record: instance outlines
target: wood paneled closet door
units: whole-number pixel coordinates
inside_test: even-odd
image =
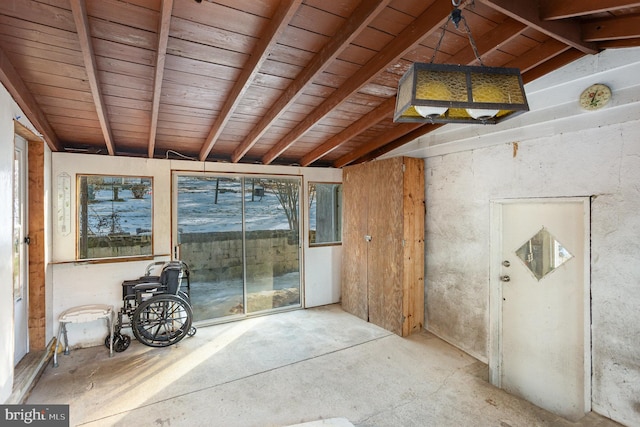
[[[393,158],[344,168],[343,185],[344,191],[342,305],[346,311],[402,336],[422,329],[424,313],[424,160],[408,158]]]

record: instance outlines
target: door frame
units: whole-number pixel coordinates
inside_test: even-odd
[[[172,218],[171,223],[171,255],[172,259],[179,259],[180,249],[180,244],[178,236],[178,177],[183,176],[208,177],[224,177],[239,178],[243,190],[242,203],[242,231],[243,246],[242,250],[243,266],[243,313],[217,318],[200,320],[194,323],[197,326],[208,326],[287,311],[305,309],[305,287],[304,254],[303,245],[307,211],[304,187],[307,183],[302,175],[286,174],[235,172],[229,172],[212,170],[202,171],[195,171],[176,169],[171,170],[171,186],[172,190],[171,205]],[[245,213],[246,215],[244,187],[246,179],[295,179],[299,181],[298,196],[298,248],[299,292],[300,304],[247,313],[247,273],[246,269],[247,259],[245,240],[246,232]]]
[[[584,249],[585,258],[583,275],[584,279],[583,287],[584,337],[584,384],[585,408],[587,412],[591,410],[592,385],[591,380],[592,373],[591,360],[591,279],[590,275],[591,265],[590,239],[591,207],[591,198],[587,196],[579,196],[575,197],[541,198],[499,199],[490,201],[490,258],[489,307],[489,380],[492,385],[502,389],[502,337],[501,333],[503,324],[502,313],[502,282],[500,281],[502,253],[502,206],[508,204],[581,203],[583,207]]]
[[[25,328],[24,335],[17,329],[16,320],[16,305],[15,294],[13,298],[14,352],[14,366],[30,352],[29,319],[30,306],[29,277],[29,248],[25,240],[29,233],[29,218],[28,159],[28,141],[18,134],[14,134],[14,163],[16,154],[20,152],[20,167],[18,179],[19,181],[18,188],[21,194],[15,194],[16,183],[14,181],[14,187],[12,207],[12,217],[15,217],[15,204],[16,198],[20,197],[21,210],[20,214],[21,228],[20,242],[21,250],[19,270],[22,290],[22,304],[24,312],[24,318],[20,321]],[[17,349],[16,342],[21,340],[26,352],[17,357],[15,353]],[[15,180],[15,162],[12,174]]]

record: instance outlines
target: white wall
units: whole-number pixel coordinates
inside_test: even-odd
[[[515,198],[592,196],[591,235],[592,353],[592,410],[627,425],[640,425],[640,271],[640,102],[640,49],[625,49],[587,57],[526,86],[532,111],[498,126],[462,127],[449,125],[391,154],[426,157],[426,328],[485,362],[488,358],[490,242],[490,200]],[[577,97],[582,89],[595,82],[608,83],[613,90],[614,98],[609,107],[597,112],[582,112],[577,105]]]
[[[87,174],[139,175],[153,177],[153,199],[154,253],[158,259],[169,259],[172,247],[171,234],[171,174],[173,170],[221,173],[252,173],[297,175],[303,178],[304,198],[301,202],[305,226],[303,252],[303,261],[305,288],[305,307],[334,303],[340,300],[340,262],[341,246],[310,248],[308,244],[308,233],[307,202],[308,182],[341,182],[341,170],[332,169],[214,163],[152,159],[113,157],[63,153],[53,153],[52,180],[54,190],[56,179],[63,172],[71,176],[72,186],[71,194],[75,196],[75,174]],[[139,261],[100,263],[75,262],[76,238],[75,232],[64,235],[58,232],[57,226],[53,223],[53,316],[54,320],[63,310],[73,306],[92,303],[112,304],[117,310],[122,306],[121,293],[121,281],[141,275],[149,261]],[[70,325],[69,341],[72,346],[102,345],[106,329],[102,322],[93,324]],[[72,215],[71,230],[76,230],[75,197],[72,197]]]

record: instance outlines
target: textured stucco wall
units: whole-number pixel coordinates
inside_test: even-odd
[[[592,272],[591,283],[592,301],[593,410],[628,425],[640,425],[640,289],[640,120],[600,127],[519,142],[515,157],[513,143],[426,158],[426,327],[431,331],[482,360],[488,359],[489,312],[490,200],[517,198],[592,196]]]

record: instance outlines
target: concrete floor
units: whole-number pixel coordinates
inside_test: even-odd
[[[284,313],[198,329],[197,334],[172,347],[157,350],[134,342],[127,350],[110,358],[104,346],[73,350],[69,356],[60,355],[58,369],[49,364],[25,403],[34,404],[70,404],[71,426],[243,426],[287,426],[304,423],[315,426],[527,426],[615,426],[619,425],[592,413],[576,424],[569,422],[499,390],[487,383],[487,366],[425,331],[403,339],[346,313],[337,305]]]

